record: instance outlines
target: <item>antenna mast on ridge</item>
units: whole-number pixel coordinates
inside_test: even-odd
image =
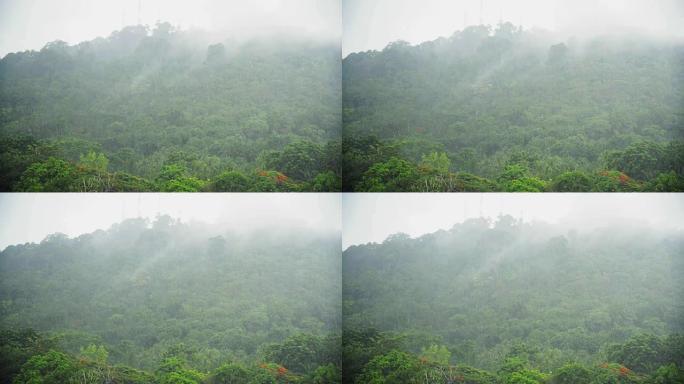
[[[138,0],[138,11],[137,24],[140,25],[141,25],[141,0]]]

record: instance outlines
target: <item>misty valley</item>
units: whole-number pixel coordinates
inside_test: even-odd
[[[196,30],[178,30],[168,23],[158,23],[152,29],[142,25],[125,27],[106,37],[71,45],[61,41],[50,42],[38,51],[10,53],[0,60],[0,191],[70,191],[83,192],[150,191],[188,192],[197,191],[339,191],[341,187],[339,164],[340,151],[341,101],[339,43],[292,32],[238,39]]]
[[[618,32],[604,36],[562,37],[543,30],[525,30],[510,23],[501,23],[494,28],[484,25],[470,26],[451,35],[414,45],[401,41],[392,42],[382,50],[350,53],[343,59],[343,190],[361,192],[405,191],[426,192],[498,191],[517,192],[575,192],[684,191],[684,45],[678,40]]]
[[[498,220],[472,219],[444,230],[414,238],[401,233],[390,236],[383,242],[348,247],[343,254],[343,305],[344,323],[342,359],[344,383],[471,383],[505,384],[564,383],[583,384],[634,383],[684,383],[684,301],[683,233],[655,230],[637,222],[594,230],[574,226],[552,225],[542,222],[524,223],[509,216],[500,216]]]
[[[184,224],[164,215],[151,222],[141,219],[130,219],[103,230],[71,238],[55,233],[39,243],[10,246],[0,253],[0,383],[14,383],[332,383],[340,381],[341,289],[339,233],[273,227],[241,233],[226,231],[202,224]]]

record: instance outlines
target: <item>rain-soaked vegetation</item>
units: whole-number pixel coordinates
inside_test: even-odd
[[[123,28],[106,37],[71,45],[61,41],[51,42],[38,51],[9,53],[0,62],[0,191],[78,191],[82,192],[133,191],[337,191],[341,189],[340,151],[341,99],[339,43],[291,33],[237,40],[195,30],[178,30],[165,22],[150,28],[140,25]]]
[[[0,383],[75,383],[188,383],[334,383],[340,380],[341,310],[340,233],[272,227],[240,233],[202,224],[184,224],[165,215],[151,222],[143,219],[130,219],[102,230],[72,238],[59,234],[51,235],[41,242],[10,246],[0,253]]]
[[[684,46],[680,40],[650,37],[634,34],[569,38],[538,30],[524,30],[507,22],[494,28],[484,25],[468,27],[449,36],[415,45],[402,41],[392,42],[382,50],[351,53],[343,61],[343,191],[426,191],[447,192],[470,191],[557,191],[561,192],[684,191]]]
[[[413,238],[401,233],[390,236],[384,242],[351,246],[343,252],[343,383],[466,383],[509,384],[562,383],[585,384],[631,383],[684,383],[684,286],[683,233],[654,229],[636,222],[625,222],[625,227],[607,227],[595,230],[537,222],[527,223],[502,215],[497,220],[471,219],[444,230]]]

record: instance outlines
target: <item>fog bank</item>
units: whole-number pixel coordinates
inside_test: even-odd
[[[130,25],[144,25],[153,26],[158,22],[168,22],[182,29],[199,29],[237,38],[244,38],[270,31],[291,31],[318,39],[339,39],[341,32],[340,17],[340,5],[338,0],[252,0],[248,2],[236,0],[198,0],[189,2],[177,0],[62,0],[58,1],[44,0],[1,0],[0,5],[0,58],[10,52],[41,49],[48,41],[63,40],[71,45],[99,37],[105,37],[114,31]]]
[[[602,227],[628,225],[645,225],[664,230],[683,230],[684,226],[680,218],[684,216],[684,194],[610,193],[601,194],[589,193],[545,193],[541,194],[523,193],[456,193],[440,194],[422,193],[380,194],[354,193],[342,195],[343,248],[370,242],[383,242],[389,235],[401,232],[416,237],[442,229],[447,229],[468,219],[484,217],[494,219],[502,215],[510,215],[525,222],[540,221],[567,226],[578,231],[587,231]]]
[[[684,2],[673,0],[521,0],[514,1],[498,0],[426,0],[422,1],[408,0],[344,0],[343,5],[343,54],[369,50],[381,50],[390,42],[402,40],[415,44],[449,35],[468,26],[484,24],[494,26],[501,22],[510,22],[525,29],[542,29],[555,32],[565,38],[572,36],[591,36],[609,34],[637,33],[661,37],[684,38]]]
[[[272,227],[297,228],[304,230],[334,232],[340,232],[340,194],[238,193],[229,194],[225,193],[181,194],[167,193],[125,193],[108,194],[78,193],[48,194],[29,193],[0,193],[0,251],[9,245],[42,241],[48,234],[61,233],[74,237],[100,229],[107,229],[113,224],[132,218],[147,218],[151,220],[160,215],[167,215],[185,222],[198,222],[233,231],[246,231]]]

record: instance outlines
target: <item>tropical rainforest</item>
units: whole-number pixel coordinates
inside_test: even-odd
[[[159,23],[151,28],[140,25],[126,27],[108,36],[70,46],[61,40],[49,43],[40,50],[10,53],[0,60],[0,191],[186,191],[339,191],[341,187],[340,153],[341,97],[339,42],[328,42],[292,33],[238,40],[196,30],[178,30],[168,23]]]
[[[599,229],[590,229],[538,222],[522,222],[509,216],[501,216],[497,220],[471,219],[444,230],[414,238],[400,233],[388,237],[384,242],[350,246],[343,253],[343,383],[357,384],[366,383],[442,383],[533,384],[684,383],[684,285],[683,232],[657,230],[635,222]]]
[[[339,44],[291,34],[236,40],[194,30],[178,30],[166,22],[152,27],[130,26],[101,38],[71,46],[56,40],[39,51],[11,53],[0,60],[0,191],[578,191],[684,191],[684,46],[678,42],[633,35],[562,39],[541,30],[523,30],[505,22],[496,27],[472,26],[446,37],[413,46],[398,40],[381,51],[351,53],[340,62]]]
[[[339,234],[296,229],[266,228],[247,233],[216,229],[199,223],[188,224],[160,215],[156,220],[128,219],[109,228],[73,238],[60,234],[51,235],[41,242],[9,246],[0,253],[0,383],[54,384],[77,383],[127,384],[142,383],[170,384],[219,383],[269,384],[282,383],[338,383],[341,379],[341,271]]]
[[[679,41],[629,34],[575,38],[562,38],[541,30],[523,30],[509,23],[502,23],[494,28],[482,25],[469,27],[450,36],[414,45],[401,41],[391,43],[382,50],[352,53],[343,59],[343,191],[529,191],[589,192],[593,191],[684,191],[684,45]]]

